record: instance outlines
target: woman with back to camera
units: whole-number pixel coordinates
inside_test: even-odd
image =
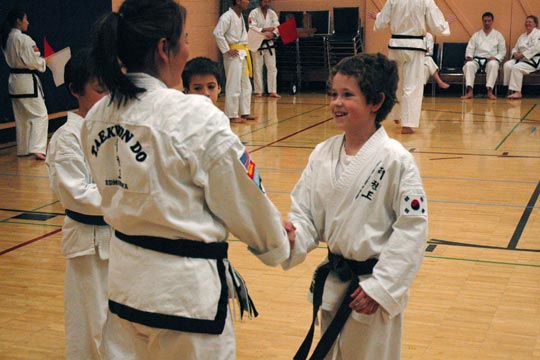
[[[185,30],[186,10],[172,0],[126,0],[117,13],[106,14],[97,24],[92,47],[99,78],[111,92],[88,112],[82,131],[83,147],[96,183],[102,196],[102,208],[105,220],[116,230],[111,240],[109,275],[109,306],[114,321],[120,322],[133,339],[138,359],[232,359],[236,357],[234,332],[228,307],[228,289],[238,287],[240,279],[227,260],[227,227],[265,264],[275,266],[289,256],[289,244],[279,213],[266,196],[255,166],[238,137],[231,131],[228,118],[205,97],[184,94],[174,88],[180,84],[182,71],[189,54]],[[255,313],[250,300],[246,298],[242,305]],[[126,67],[127,74],[122,73],[120,63]]]
[[[10,69],[8,84],[9,94],[11,98],[16,127],[17,156],[26,156],[32,154],[39,160],[45,160],[48,126],[48,116],[42,86],[37,73],[46,71],[46,61],[40,56],[41,54],[33,39],[24,33],[28,30],[29,24],[26,12],[21,6],[16,6],[10,10],[4,23],[0,36],[2,50],[4,54],[6,62]]]

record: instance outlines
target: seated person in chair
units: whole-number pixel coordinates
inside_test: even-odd
[[[499,65],[504,59],[506,52],[505,40],[502,34],[493,28],[494,17],[492,13],[487,12],[482,15],[483,29],[475,33],[469,41],[466,49],[465,58],[466,63],[463,67],[463,71],[467,88],[466,93],[461,99],[473,99],[473,92],[475,76],[478,70],[486,73],[486,83],[488,98],[492,100],[497,99],[493,92],[494,86],[498,75]]]
[[[508,91],[512,93],[508,95],[508,99],[518,99],[522,97],[521,88],[522,88],[523,76],[531,73],[540,70],[540,29],[538,29],[538,17],[531,15],[526,17],[525,26],[526,32],[520,36],[511,52],[513,58],[504,63],[504,85],[508,87]]]

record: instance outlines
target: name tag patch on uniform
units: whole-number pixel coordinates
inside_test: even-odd
[[[426,201],[425,196],[419,195],[409,195],[405,194],[402,198],[401,205],[402,211],[402,215],[427,215]]]
[[[262,184],[262,180],[259,173],[255,163],[252,160],[246,150],[241,157],[240,160],[246,169],[246,173],[251,180],[256,184],[263,193],[265,193],[265,190]]]

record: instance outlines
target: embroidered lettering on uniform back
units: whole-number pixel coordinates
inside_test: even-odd
[[[112,138],[116,138],[117,137],[123,141],[127,144],[134,138],[134,134],[127,129],[120,125],[112,125],[103,130],[99,131],[97,138],[94,139],[94,144],[91,150],[93,156],[97,158],[100,147],[103,143]],[[142,162],[146,160],[147,154],[138,140],[137,140],[135,144],[130,145],[130,150],[135,154],[135,158],[138,162]]]
[[[253,181],[259,188],[263,193],[267,193],[266,192],[262,184],[262,180],[259,173],[255,163],[252,160],[246,150],[241,157],[240,160],[246,169],[246,173]]]

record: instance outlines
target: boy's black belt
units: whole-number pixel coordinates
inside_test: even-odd
[[[309,360],[322,360],[331,348],[349,316],[352,310],[349,306],[351,300],[350,295],[359,287],[357,279],[358,275],[364,275],[371,274],[378,260],[374,258],[361,262],[347,259],[339,255],[333,254],[329,251],[328,254],[328,263],[322,264],[316,269],[310,289],[313,295],[313,314],[311,326],[302,344],[295,355],[293,360],[303,360],[307,358],[313,339],[315,323],[318,311],[322,303],[323,293],[325,281],[330,272],[335,273],[341,281],[350,283],[346,293],[342,301],[334,318],[322,336],[313,353]]]
[[[418,39],[423,40],[425,36],[423,35],[404,35],[392,34],[391,37],[393,39]]]

